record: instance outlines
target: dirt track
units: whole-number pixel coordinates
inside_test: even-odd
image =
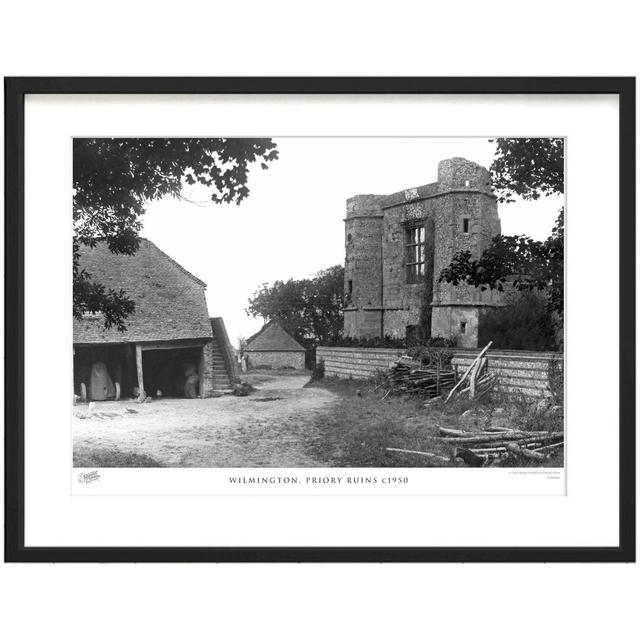
[[[163,467],[302,467],[327,466],[307,456],[303,449],[304,441],[318,437],[321,421],[317,416],[336,401],[337,396],[329,390],[303,387],[309,379],[309,374],[275,373],[249,375],[248,379],[258,390],[247,397],[225,396],[202,400],[164,399],[139,404],[133,401],[95,403],[93,411],[86,405],[74,407],[74,453],[109,451],[116,454],[147,456]]]

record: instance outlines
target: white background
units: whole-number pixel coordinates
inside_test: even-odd
[[[3,10],[2,72],[11,75],[237,75],[634,75],[638,73],[636,25],[629,2],[583,3],[542,2],[533,4],[459,2],[454,5],[417,3],[325,3],[303,10],[301,3],[151,3],[113,2],[105,4],[24,2]],[[11,638],[249,637],[451,637],[504,638],[627,637],[637,628],[638,566],[413,565],[391,566],[2,566],[1,620]]]

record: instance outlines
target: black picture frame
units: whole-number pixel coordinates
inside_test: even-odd
[[[5,77],[5,498],[5,561],[12,562],[635,562],[636,525],[635,444],[635,78],[627,77],[219,77]],[[25,152],[24,103],[26,94],[615,94],[619,97],[620,281],[620,308],[619,525],[620,537],[618,546],[606,547],[280,547],[26,547],[24,539],[24,396],[21,382],[24,377],[24,156]]]

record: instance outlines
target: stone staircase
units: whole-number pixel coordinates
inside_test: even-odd
[[[211,322],[213,333],[213,390],[217,393],[228,393],[232,392],[234,383],[237,376],[234,367],[233,357],[230,351],[230,347],[224,324],[221,318],[211,318]]]

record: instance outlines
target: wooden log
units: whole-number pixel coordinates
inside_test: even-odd
[[[480,455],[490,453],[506,452],[506,447],[502,446],[502,447],[475,448],[470,448],[469,450],[475,453]]]
[[[480,365],[481,359],[477,361],[470,374],[469,393],[471,398],[475,398],[476,394],[476,382]]]
[[[476,399],[480,399],[483,397],[492,390],[495,385],[495,381],[494,383],[481,388],[479,391],[476,391]]]
[[[459,437],[478,435],[477,432],[455,429],[451,428],[439,427],[438,432],[444,436]]]
[[[532,434],[529,436],[524,436],[520,433],[499,433],[468,437],[448,437],[438,438],[442,441],[462,444],[463,443],[470,444],[488,442],[513,441],[532,442],[542,440],[556,440],[564,437],[563,432],[526,432]]]
[[[531,451],[527,449],[521,447],[516,443],[510,443],[506,445],[507,451],[526,458],[534,460],[542,460],[546,459],[546,455],[535,451]]]
[[[488,350],[492,344],[491,340],[478,355],[474,360],[469,367],[465,372],[458,383],[455,385],[447,397],[445,403],[449,401],[453,394],[462,383],[466,379],[469,374],[471,370],[484,354]]]
[[[446,462],[450,462],[449,458],[436,454],[429,452],[425,452],[413,450],[408,450],[399,448],[387,447],[385,450],[395,452],[406,453],[418,455]]]
[[[491,437],[509,434],[515,435],[521,438],[525,438],[537,434],[545,434],[550,433],[545,431],[535,432],[519,430],[512,428],[489,427],[479,431],[473,431],[449,428],[439,427],[439,432],[444,436],[457,437]],[[536,437],[540,440],[540,435]]]
[[[532,450],[536,452],[543,451],[547,451],[551,449],[559,447],[564,446],[564,440],[561,442],[541,446]]]
[[[514,443],[504,443],[504,446],[484,447],[478,448],[476,447],[470,448],[470,450],[479,454],[499,452],[507,452],[507,444],[514,444]],[[530,444],[526,444],[521,447],[526,450],[537,450],[534,448],[532,449],[532,445],[535,447],[541,443],[532,443]],[[520,443],[515,443],[516,445]]]

